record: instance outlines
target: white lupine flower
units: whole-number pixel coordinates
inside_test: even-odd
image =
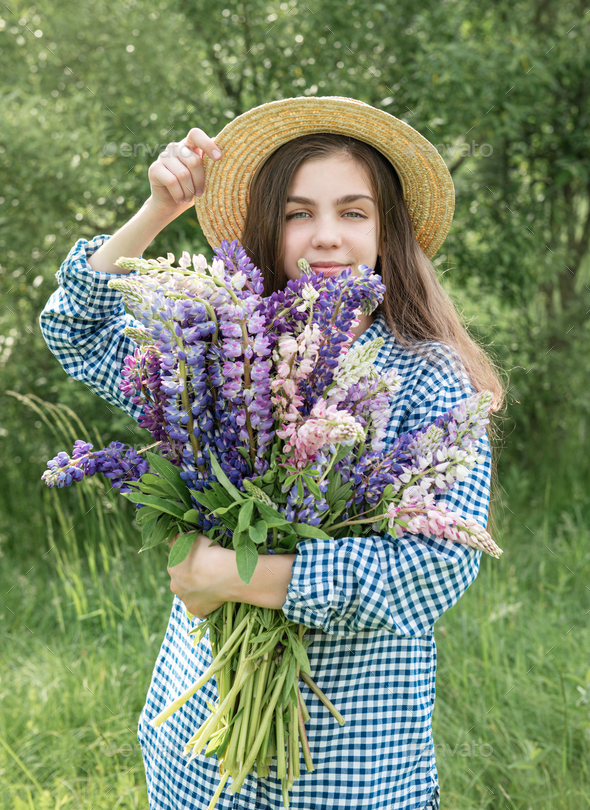
[[[308,283],[304,283],[301,293],[304,300],[309,302],[311,304],[315,303],[319,296],[319,291],[314,288],[314,286]]]
[[[346,390],[366,377],[376,379],[376,371],[373,365],[378,353],[384,342],[383,338],[378,338],[361,346],[353,346],[347,353],[340,357],[338,365],[334,373],[334,385],[341,390]]]
[[[401,385],[401,375],[392,370],[387,372],[380,378],[380,382],[384,387],[390,394],[394,394],[398,390]]]
[[[469,472],[468,468],[463,465],[459,465],[454,469],[455,476],[459,481],[463,481],[468,476]]]
[[[204,272],[208,266],[206,257],[202,253],[197,255],[193,255],[192,261],[193,263],[193,268],[198,272]]]
[[[247,280],[247,276],[241,271],[231,276],[231,284],[233,288],[238,290],[242,289]]]
[[[217,278],[223,279],[225,275],[225,270],[223,260],[216,258],[212,260],[211,267],[211,275]]]
[[[304,300],[302,304],[295,309],[299,312],[302,312],[313,307],[313,305],[319,296],[319,292],[310,283],[305,283],[301,291],[301,295]]]

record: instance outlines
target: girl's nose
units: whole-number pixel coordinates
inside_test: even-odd
[[[342,239],[338,225],[331,220],[320,220],[318,219],[312,235],[311,246],[315,248],[325,248],[329,249],[333,247],[339,247],[342,243]]]

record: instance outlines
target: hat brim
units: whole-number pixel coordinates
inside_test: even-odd
[[[204,154],[205,186],[204,194],[195,200],[197,216],[206,239],[213,248],[219,247],[223,239],[241,241],[248,206],[250,182],[260,167],[274,151],[287,142],[303,135],[324,132],[348,135],[371,145],[380,151],[396,169],[403,186],[405,202],[410,215],[417,240],[429,259],[434,256],[446,237],[453,217],[455,197],[452,178],[442,158],[434,146],[411,126],[390,114],[355,99],[331,97],[298,97],[269,102],[251,109],[229,122],[214,139],[224,155],[216,162]]]

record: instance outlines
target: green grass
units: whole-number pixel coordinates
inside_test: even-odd
[[[44,509],[48,516],[46,537],[41,539],[35,556],[4,555],[0,583],[6,607],[0,612],[3,626],[2,661],[0,672],[0,808],[8,808],[146,808],[147,800],[141,755],[136,736],[136,727],[172,603],[164,552],[138,555],[130,540],[139,539],[126,503],[116,494],[107,492],[99,480],[79,485],[66,501],[63,491],[46,491]]]
[[[138,556],[139,538],[129,503],[95,479],[65,490],[42,490],[34,514],[43,514],[44,528],[32,539],[22,526],[23,542],[5,551],[0,569],[2,637],[0,671],[0,810],[54,810],[58,808],[147,808],[147,795],[136,727],[173,601],[162,548]],[[545,480],[512,467],[501,474],[502,485],[510,495],[500,507],[496,539],[505,552],[500,562],[484,556],[478,578],[457,605],[436,623],[438,665],[434,731],[443,810],[505,809],[514,810],[579,810],[590,806],[589,750],[590,746],[590,636],[586,614],[590,611],[590,539],[586,490],[583,486],[567,500],[559,474]]]

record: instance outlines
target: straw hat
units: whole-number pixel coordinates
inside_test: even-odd
[[[250,182],[259,168],[276,149],[294,138],[311,133],[327,132],[351,136],[375,147],[392,163],[402,182],[405,200],[418,242],[429,259],[434,256],[447,235],[454,212],[454,186],[449,172],[442,158],[433,145],[409,125],[389,114],[358,100],[342,97],[309,97],[290,98],[266,103],[249,110],[228,123],[214,139],[223,152],[223,158],[217,162],[203,154],[206,183],[204,194],[195,201],[197,216],[207,241],[215,249],[224,239],[241,241],[249,199]]]

